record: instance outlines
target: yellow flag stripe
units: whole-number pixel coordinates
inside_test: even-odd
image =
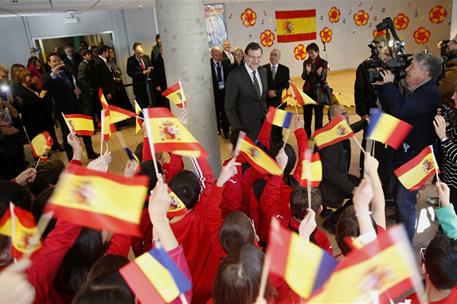
[[[316,32],[316,17],[303,17],[301,18],[279,19],[276,24],[277,35],[289,35]],[[292,30],[290,33],[287,29],[287,22],[290,22],[290,27]]]

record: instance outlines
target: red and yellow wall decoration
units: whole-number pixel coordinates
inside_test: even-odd
[[[409,18],[406,14],[402,13],[400,13],[393,19],[394,25],[396,30],[403,30],[407,28],[409,24]]]
[[[367,24],[369,20],[369,15],[366,11],[362,10],[359,10],[359,11],[355,13],[353,17],[354,19],[355,24],[358,26],[363,26]]]
[[[294,49],[294,56],[296,60],[304,60],[306,58],[307,54],[305,46],[302,44],[298,44]]]
[[[375,29],[374,31],[373,29],[373,37],[385,37],[387,33],[387,30],[384,29],[384,30],[379,31]]]
[[[415,30],[413,36],[414,38],[416,43],[420,44],[424,44],[428,42],[431,35],[431,32],[427,29],[423,27],[419,27],[416,31]]]
[[[429,14],[429,18],[430,22],[437,24],[442,23],[445,19],[447,16],[447,11],[444,7],[440,5],[437,5],[430,9]]]
[[[328,12],[328,16],[329,20],[331,23],[335,23],[339,22],[341,14],[340,9],[334,6],[335,7],[331,7]]]
[[[260,34],[260,39],[262,46],[267,47],[271,47],[274,43],[275,36],[273,32],[271,30],[267,29]]]
[[[321,40],[323,43],[327,43],[331,42],[332,38],[332,30],[330,28],[326,27],[324,27],[320,32],[320,36]]]
[[[244,26],[249,27],[253,26],[256,24],[257,16],[256,12],[250,8],[246,8],[244,12],[240,15],[241,20]]]

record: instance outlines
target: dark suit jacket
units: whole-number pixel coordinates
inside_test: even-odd
[[[74,92],[75,88],[72,79],[72,74],[67,71],[62,71],[59,76],[52,80],[51,73],[46,74],[43,80],[43,89],[49,91],[48,94],[51,94],[54,99],[55,105],[55,111],[57,115],[61,115],[60,112],[62,112],[65,114],[72,114],[79,113],[78,99]],[[67,80],[63,79],[63,74],[65,74]]]
[[[89,62],[87,63],[83,60],[80,64],[78,68],[77,79],[77,83],[78,87],[82,90],[82,93],[88,95],[93,94],[97,94],[98,85],[97,83],[93,62]]]
[[[359,116],[368,115],[371,108],[377,108],[377,96],[376,91],[373,85],[369,83],[368,74],[366,64],[365,60],[358,67],[356,71],[356,78],[354,88],[354,97],[356,112]]]
[[[79,54],[77,53],[71,57],[71,60],[64,54],[62,58],[63,61],[68,70],[75,76],[77,75],[79,65],[81,61],[81,58]]]
[[[214,63],[213,59],[210,59],[210,63],[212,78],[213,90],[215,98],[216,99],[218,98],[217,94],[219,90],[219,88],[216,71],[215,70]],[[222,70],[223,78],[225,83],[227,82],[227,78],[229,71],[229,66],[225,61],[221,61]]]
[[[266,99],[268,86],[267,81],[266,69],[263,67],[259,67],[258,71],[262,84],[262,95],[260,98],[257,94],[251,77],[246,69],[245,65],[241,65],[230,72],[230,73],[226,82],[225,99],[225,109],[227,117],[233,130],[241,130],[246,132],[249,136],[255,140],[257,137],[266,114]]]
[[[229,57],[227,55],[223,49],[222,52],[222,61],[229,65],[231,64]],[[230,53],[233,55],[233,52]]]
[[[94,68],[96,76],[99,86],[101,86],[103,91],[104,95],[110,94],[114,97],[116,94],[116,87],[114,79],[113,74],[107,65],[102,59],[97,56],[94,60]]]
[[[406,138],[402,146],[397,149],[394,156],[394,164],[396,168],[410,160],[422,151],[425,147],[434,143],[435,137],[435,131],[433,125],[434,116],[436,115],[436,110],[442,100],[435,80],[432,79],[412,92],[405,94],[405,96],[401,96],[398,87],[391,83],[377,87],[377,91],[381,105],[385,108],[388,113],[412,125],[412,129]]]
[[[276,107],[280,105],[282,91],[289,86],[290,75],[289,68],[279,63],[276,72],[275,79],[272,78],[272,74],[271,67],[270,63],[263,66],[267,69],[268,90],[275,90],[277,96],[273,98],[268,97],[268,93],[266,102],[268,106],[272,106]]]

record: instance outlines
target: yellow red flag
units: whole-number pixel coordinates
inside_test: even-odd
[[[335,118],[329,123],[325,126],[314,133],[313,138],[315,142],[319,149],[322,149],[326,147],[347,139],[355,135],[351,128],[344,116],[339,117]]]
[[[163,96],[167,98],[174,103],[177,107],[182,108],[187,106],[187,100],[185,95],[180,81],[177,82],[165,90],[162,94]]]
[[[116,106],[109,106],[110,124],[114,124],[120,122],[124,120],[126,120],[135,116],[135,113],[121,108]]]
[[[312,40],[316,39],[316,9],[311,9],[309,10],[279,11],[275,11],[276,21],[276,29],[277,39],[278,43],[291,42],[297,41]]]
[[[312,187],[319,187],[320,183],[322,179],[322,161],[321,163],[319,152],[318,154],[317,152],[312,155],[310,160],[306,159],[307,158],[303,159],[302,163],[302,173],[301,180],[300,184],[306,187],[307,185],[308,180],[308,176],[306,175],[309,175],[310,182]]]
[[[109,105],[103,93],[103,91],[101,87],[99,89],[98,95],[99,93],[99,97],[102,107],[102,109],[109,113]]]
[[[142,130],[143,122],[143,120],[139,117],[140,113],[142,113],[141,107],[138,104],[136,100],[134,100],[135,110],[136,115],[137,115],[136,119],[135,132],[137,134]]]
[[[32,155],[35,157],[46,157],[46,153],[52,148],[53,142],[53,141],[50,135],[47,131],[44,131],[33,138],[31,142]]]
[[[87,115],[77,114],[65,114],[63,115],[68,124],[75,133],[80,136],[92,136],[94,133],[94,126],[92,117]]]
[[[311,98],[300,89],[298,89],[294,83],[290,81],[289,80],[291,93],[293,97],[293,98],[296,102],[296,105],[300,106],[309,105],[317,105],[318,103]]]

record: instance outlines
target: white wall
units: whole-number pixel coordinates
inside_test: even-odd
[[[349,0],[340,1],[322,0],[318,1],[312,0],[299,1],[232,2],[226,3],[227,28],[229,38],[232,42],[232,47],[239,46],[243,48],[251,41],[259,41],[260,33],[266,29],[275,30],[275,11],[282,10],[316,9],[316,22],[317,42],[322,51],[319,33],[323,27],[329,27],[333,33],[332,40],[327,46],[327,56],[321,53],[322,57],[327,58],[332,69],[336,70],[348,68],[355,68],[362,60],[370,55],[367,45],[372,38],[373,28],[386,16],[395,17],[398,13],[402,12],[409,16],[408,29],[397,31],[400,38],[406,41],[406,52],[411,53],[421,51],[426,47],[436,54],[440,54],[436,46],[438,41],[449,38],[452,9],[452,0]],[[276,40],[272,47],[264,48],[266,55],[263,59],[264,63],[268,63],[268,53],[273,48],[279,48],[282,52],[282,63],[288,66],[291,70],[291,75],[296,76],[300,75],[302,71],[302,62],[295,59],[293,53],[295,46],[300,43],[307,45],[313,41],[306,41],[277,44]],[[447,11],[447,18],[440,24],[432,24],[428,18],[428,12],[434,5],[442,5]],[[420,25],[425,27],[431,31],[430,41],[425,45],[419,45],[414,41],[413,33]],[[257,21],[254,27],[245,27],[240,20],[240,15],[247,7],[257,11]],[[364,26],[356,26],[353,19],[354,13],[361,9],[369,13],[370,18],[368,24]],[[339,23],[330,23],[328,19],[328,11],[332,6],[336,6],[340,9],[341,17]],[[376,17],[376,21],[372,20]]]

